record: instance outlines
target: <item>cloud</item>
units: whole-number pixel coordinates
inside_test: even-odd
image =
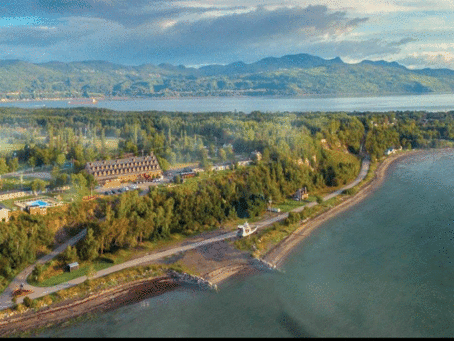
[[[119,1],[111,0],[85,1],[81,4],[47,0],[45,10],[50,11],[77,11],[81,14],[88,6],[100,8],[116,8],[101,17],[85,16],[75,16],[58,19],[56,25],[46,29],[37,26],[15,27],[4,27],[0,29],[0,43],[10,47],[34,48],[39,47],[46,48],[47,58],[51,55],[57,56],[57,52],[72,56],[72,60],[84,58],[93,59],[106,59],[111,61],[124,63],[169,62],[197,64],[211,62],[231,62],[233,58],[245,56],[249,53],[269,55],[269,51],[278,50],[280,55],[291,46],[302,47],[302,42],[315,41],[334,38],[347,32],[368,20],[362,17],[352,18],[342,11],[331,11],[325,6],[289,7],[278,7],[272,10],[262,7],[248,9],[233,7],[216,8],[216,16],[201,15],[214,8],[195,8],[172,9],[180,14],[176,16],[169,15],[171,9],[166,5],[155,13],[146,14],[133,25],[125,24],[129,19],[121,18],[120,13],[132,13],[134,8],[126,6],[115,6]],[[138,6],[149,2],[136,0]],[[65,48],[70,49],[67,53],[63,52]],[[131,14],[129,18],[137,17]]]
[[[328,58],[339,56],[348,61],[360,61],[364,59],[370,58],[374,60],[387,57],[388,56],[400,53],[404,45],[416,41],[412,38],[407,37],[396,41],[388,41],[376,38],[356,41],[357,40],[345,40],[316,43],[311,46],[308,46],[308,52]]]
[[[132,35],[128,43],[135,47],[143,46],[137,53],[152,54],[156,51],[160,54],[166,53],[171,58],[191,56],[195,63],[212,61],[215,56],[218,62],[226,62],[235,55],[239,55],[247,50],[264,51],[269,50],[269,46],[278,43],[281,51],[287,49],[290,45],[311,39],[320,39],[325,36],[336,36],[367,20],[366,18],[348,19],[345,12],[330,12],[325,6],[309,6],[305,8],[279,8],[272,11],[262,7],[243,13],[238,13],[203,19],[191,22],[181,21],[174,22],[170,27],[163,26],[163,32],[154,32],[155,26],[150,29],[142,27],[137,28],[144,33]],[[201,56],[205,56],[205,60],[198,60]]]
[[[433,68],[447,68],[454,69],[454,52],[444,51],[426,51],[424,52],[414,53],[409,56],[397,61],[409,68],[416,69],[428,67]]]
[[[107,21],[100,19],[83,18],[79,17],[77,18],[68,18],[64,20],[58,20],[56,26],[39,25],[29,26],[20,26],[4,27],[0,28],[0,44],[4,44],[10,46],[35,47],[49,47],[63,41],[70,42],[74,42],[87,36],[95,33],[101,30],[111,29],[111,25]]]
[[[229,6],[195,6],[185,2],[177,0],[29,0],[17,0],[12,3],[7,3],[0,6],[0,12],[5,16],[27,16],[31,13],[37,16],[55,18],[77,17],[80,16],[96,18],[113,21],[121,24],[127,27],[136,27],[151,20],[159,20],[164,18],[177,17],[181,15],[194,13],[199,14],[212,11],[245,8],[236,4]]]

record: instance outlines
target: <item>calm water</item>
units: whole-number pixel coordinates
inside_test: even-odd
[[[393,166],[386,182],[363,202],[320,227],[295,250],[284,265],[285,273],[264,273],[241,279],[234,279],[222,286],[219,293],[193,291],[181,289],[100,315],[97,319],[61,329],[48,331],[43,336],[78,337],[129,337],[186,336],[193,337],[226,336],[241,337],[317,336],[368,337],[405,336],[454,336],[454,266],[454,175],[454,152],[438,152],[425,156],[419,156]]]
[[[289,112],[298,111],[302,112],[311,111],[374,111],[379,112],[412,110],[443,111],[454,110],[454,94],[443,94],[441,95],[421,95],[374,97],[340,98],[258,98],[251,97],[237,98],[193,98],[169,99],[101,100],[97,104],[84,106],[111,109],[121,111],[145,111],[149,110],[189,112],[221,112],[236,111],[247,113],[256,110],[264,112],[271,111]],[[38,101],[7,103],[0,103],[0,107],[11,106],[27,108],[40,108],[44,107],[69,108],[83,105],[72,105],[66,101]]]

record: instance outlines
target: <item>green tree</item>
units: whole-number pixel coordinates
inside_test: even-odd
[[[262,158],[263,162],[269,162],[270,160],[270,152],[269,147],[268,149],[267,147],[263,149],[263,151]]]
[[[41,263],[37,263],[32,271],[31,275],[31,279],[36,282],[40,282],[41,281],[41,277],[43,272],[43,266]]]
[[[41,192],[45,190],[46,186],[46,182],[40,179],[34,179],[31,185],[31,188],[33,192],[41,191]]]
[[[225,150],[223,149],[219,149],[218,153],[219,155],[219,157],[223,163],[224,162],[227,160],[227,154]]]
[[[3,174],[8,173],[9,168],[8,166],[5,158],[0,158],[0,174]]]
[[[34,300],[27,296],[26,296],[23,301],[23,302],[26,307],[30,308],[34,307],[35,303]]]
[[[98,243],[94,237],[92,228],[87,228],[87,233],[83,241],[82,241],[80,249],[78,249],[78,254],[81,260],[86,260],[90,261],[93,260],[98,257]]]
[[[84,195],[83,194],[87,188],[88,181],[82,173],[77,173],[79,174],[73,174],[71,175],[71,179],[72,185],[77,192],[82,195]]]
[[[72,246],[68,245],[64,252],[63,252],[61,257],[63,261],[67,263],[71,263],[75,261],[77,261],[77,248]]]
[[[63,166],[66,161],[66,157],[64,153],[61,153],[57,155],[56,160],[56,164],[61,167]]]
[[[214,157],[216,153],[216,149],[215,145],[211,143],[209,146],[209,152],[212,157]]]
[[[34,167],[36,167],[36,165],[37,161],[35,156],[31,156],[28,161],[29,166],[33,168],[32,169],[33,171]]]
[[[158,156],[156,156],[158,160],[160,166],[163,172],[167,171],[170,167],[170,165],[168,161],[164,158],[162,158]]]
[[[9,164],[9,168],[11,172],[15,172],[19,167],[19,161],[17,157],[10,159]]]

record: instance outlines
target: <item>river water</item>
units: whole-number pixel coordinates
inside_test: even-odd
[[[391,166],[388,177],[381,187],[359,204],[337,216],[318,228],[296,248],[284,264],[285,273],[261,273],[249,277],[231,279],[220,287],[219,293],[180,289],[99,315],[96,319],[80,323],[70,327],[48,330],[40,336],[79,337],[179,337],[183,336],[194,337],[275,337],[298,336],[343,337],[454,337],[454,331],[454,263],[454,175],[454,151],[434,151],[427,155],[414,156]]]
[[[249,97],[227,97],[164,99],[140,99],[118,100],[101,100],[96,104],[72,104],[68,100],[54,101],[36,101],[0,102],[0,107],[10,106],[28,108],[68,108],[82,106],[110,109],[120,111],[146,111],[150,110],[163,111],[196,112],[222,112],[235,111],[249,113],[255,110],[277,112],[299,112],[360,111],[370,111],[379,112],[412,110],[443,111],[454,110],[454,94],[428,94],[426,95],[417,95],[374,97],[334,98],[317,97],[313,98],[271,98]]]

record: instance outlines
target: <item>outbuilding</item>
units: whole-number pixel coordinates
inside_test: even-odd
[[[71,272],[76,270],[79,269],[79,264],[78,262],[74,262],[67,265],[67,271]]]

